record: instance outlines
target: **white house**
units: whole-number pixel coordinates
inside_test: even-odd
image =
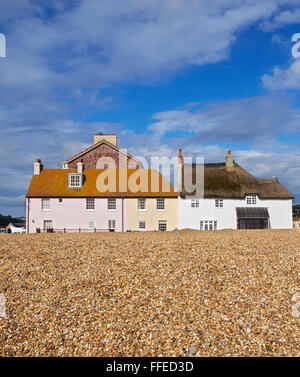
[[[179,229],[189,228],[201,230],[234,229],[285,229],[293,227],[292,210],[292,202],[293,196],[284,186],[280,184],[277,178],[267,179],[258,179],[246,171],[234,161],[230,151],[228,151],[225,163],[202,164],[204,171],[202,175],[196,174],[199,170],[199,165],[184,164],[181,149],[179,153],[178,176],[178,191],[180,195],[178,199],[179,211]]]
[[[26,230],[25,223],[11,223],[7,225],[6,229],[6,233],[26,233]]]

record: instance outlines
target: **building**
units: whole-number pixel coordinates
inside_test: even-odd
[[[298,229],[300,229],[300,218],[296,218],[298,219],[294,219],[293,222],[293,228]]]
[[[173,187],[157,170],[143,169],[140,161],[116,147],[116,138],[105,139],[106,135],[95,135],[94,145],[88,148],[64,162],[62,169],[44,169],[40,159],[34,163],[34,173],[26,195],[27,232],[31,233],[48,231],[52,232],[119,231],[172,230],[178,228],[178,196]],[[124,159],[128,169],[120,169],[119,165],[124,163]],[[103,164],[108,166],[100,168],[99,161]],[[112,160],[116,168],[111,168]]]
[[[10,223],[6,226],[5,231],[7,233],[26,233],[26,226],[24,222],[19,222],[21,223]]]
[[[178,159],[178,191],[180,196],[178,200],[179,210],[179,229],[189,228],[202,230],[231,229],[260,229],[264,228],[279,229],[293,228],[292,213],[292,203],[293,195],[283,186],[279,182],[277,178],[267,179],[258,179],[245,170],[235,162],[230,150],[225,158],[227,162],[197,165],[185,164],[180,149]]]

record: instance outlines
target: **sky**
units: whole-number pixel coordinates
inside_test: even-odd
[[[63,161],[93,143],[93,133],[117,133],[119,146],[137,157],[176,157],[180,147],[185,157],[194,154],[203,156],[206,162],[224,162],[229,148],[237,163],[259,178],[277,177],[295,196],[294,204],[300,202],[300,57],[293,56],[292,49],[297,47],[291,36],[300,32],[300,0],[47,0],[0,0],[0,32],[6,37],[6,58],[0,57],[0,213],[21,216],[25,215],[25,196],[33,171],[33,162],[40,157],[45,168],[60,168]]]

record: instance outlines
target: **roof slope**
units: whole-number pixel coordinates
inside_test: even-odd
[[[204,198],[236,198],[243,199],[246,194],[257,194],[260,199],[294,199],[293,195],[282,185],[279,183],[277,178],[267,179],[258,179],[234,162],[234,167],[227,169],[225,163],[209,164],[204,164]],[[198,192],[200,192],[201,182],[196,183],[196,165],[191,165],[183,164],[183,185],[183,196],[192,196],[196,194],[190,190],[188,184],[184,185],[184,179],[188,182],[193,182],[198,188]]]
[[[102,140],[97,143],[92,145],[66,160],[65,163],[69,163],[77,159],[90,152],[101,145],[101,144],[105,144],[115,150],[122,154],[127,156],[131,159],[139,163],[141,161],[134,157],[130,154],[124,151],[106,140]]]
[[[68,188],[68,175],[71,173],[76,173],[76,169],[43,169],[39,175],[33,175],[32,179],[25,197],[124,197],[145,197],[143,196],[157,197],[161,196],[166,197],[177,197],[178,195],[173,186],[156,170],[136,169],[129,170],[95,169],[88,169],[84,171],[84,182],[81,189]],[[110,192],[104,190],[104,185],[112,184]],[[107,179],[103,179],[99,178],[100,175]],[[97,185],[100,190],[97,189]]]

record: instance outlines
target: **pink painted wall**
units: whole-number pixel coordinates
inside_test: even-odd
[[[117,209],[113,211],[107,209],[107,198],[95,198],[95,210],[93,211],[86,210],[86,198],[63,198],[63,203],[59,204],[58,198],[50,198],[50,211],[42,211],[42,202],[41,198],[31,198],[26,200],[29,201],[29,209],[27,213],[29,213],[29,233],[35,233],[37,228],[44,229],[44,220],[52,220],[52,225],[54,229],[61,229],[65,228],[70,229],[88,229],[89,220],[96,220],[96,229],[108,229],[108,220],[115,220],[116,224],[116,231],[122,231],[122,199],[117,197],[116,202]],[[123,217],[125,232],[127,227],[126,220],[126,200],[124,200],[124,213]]]

